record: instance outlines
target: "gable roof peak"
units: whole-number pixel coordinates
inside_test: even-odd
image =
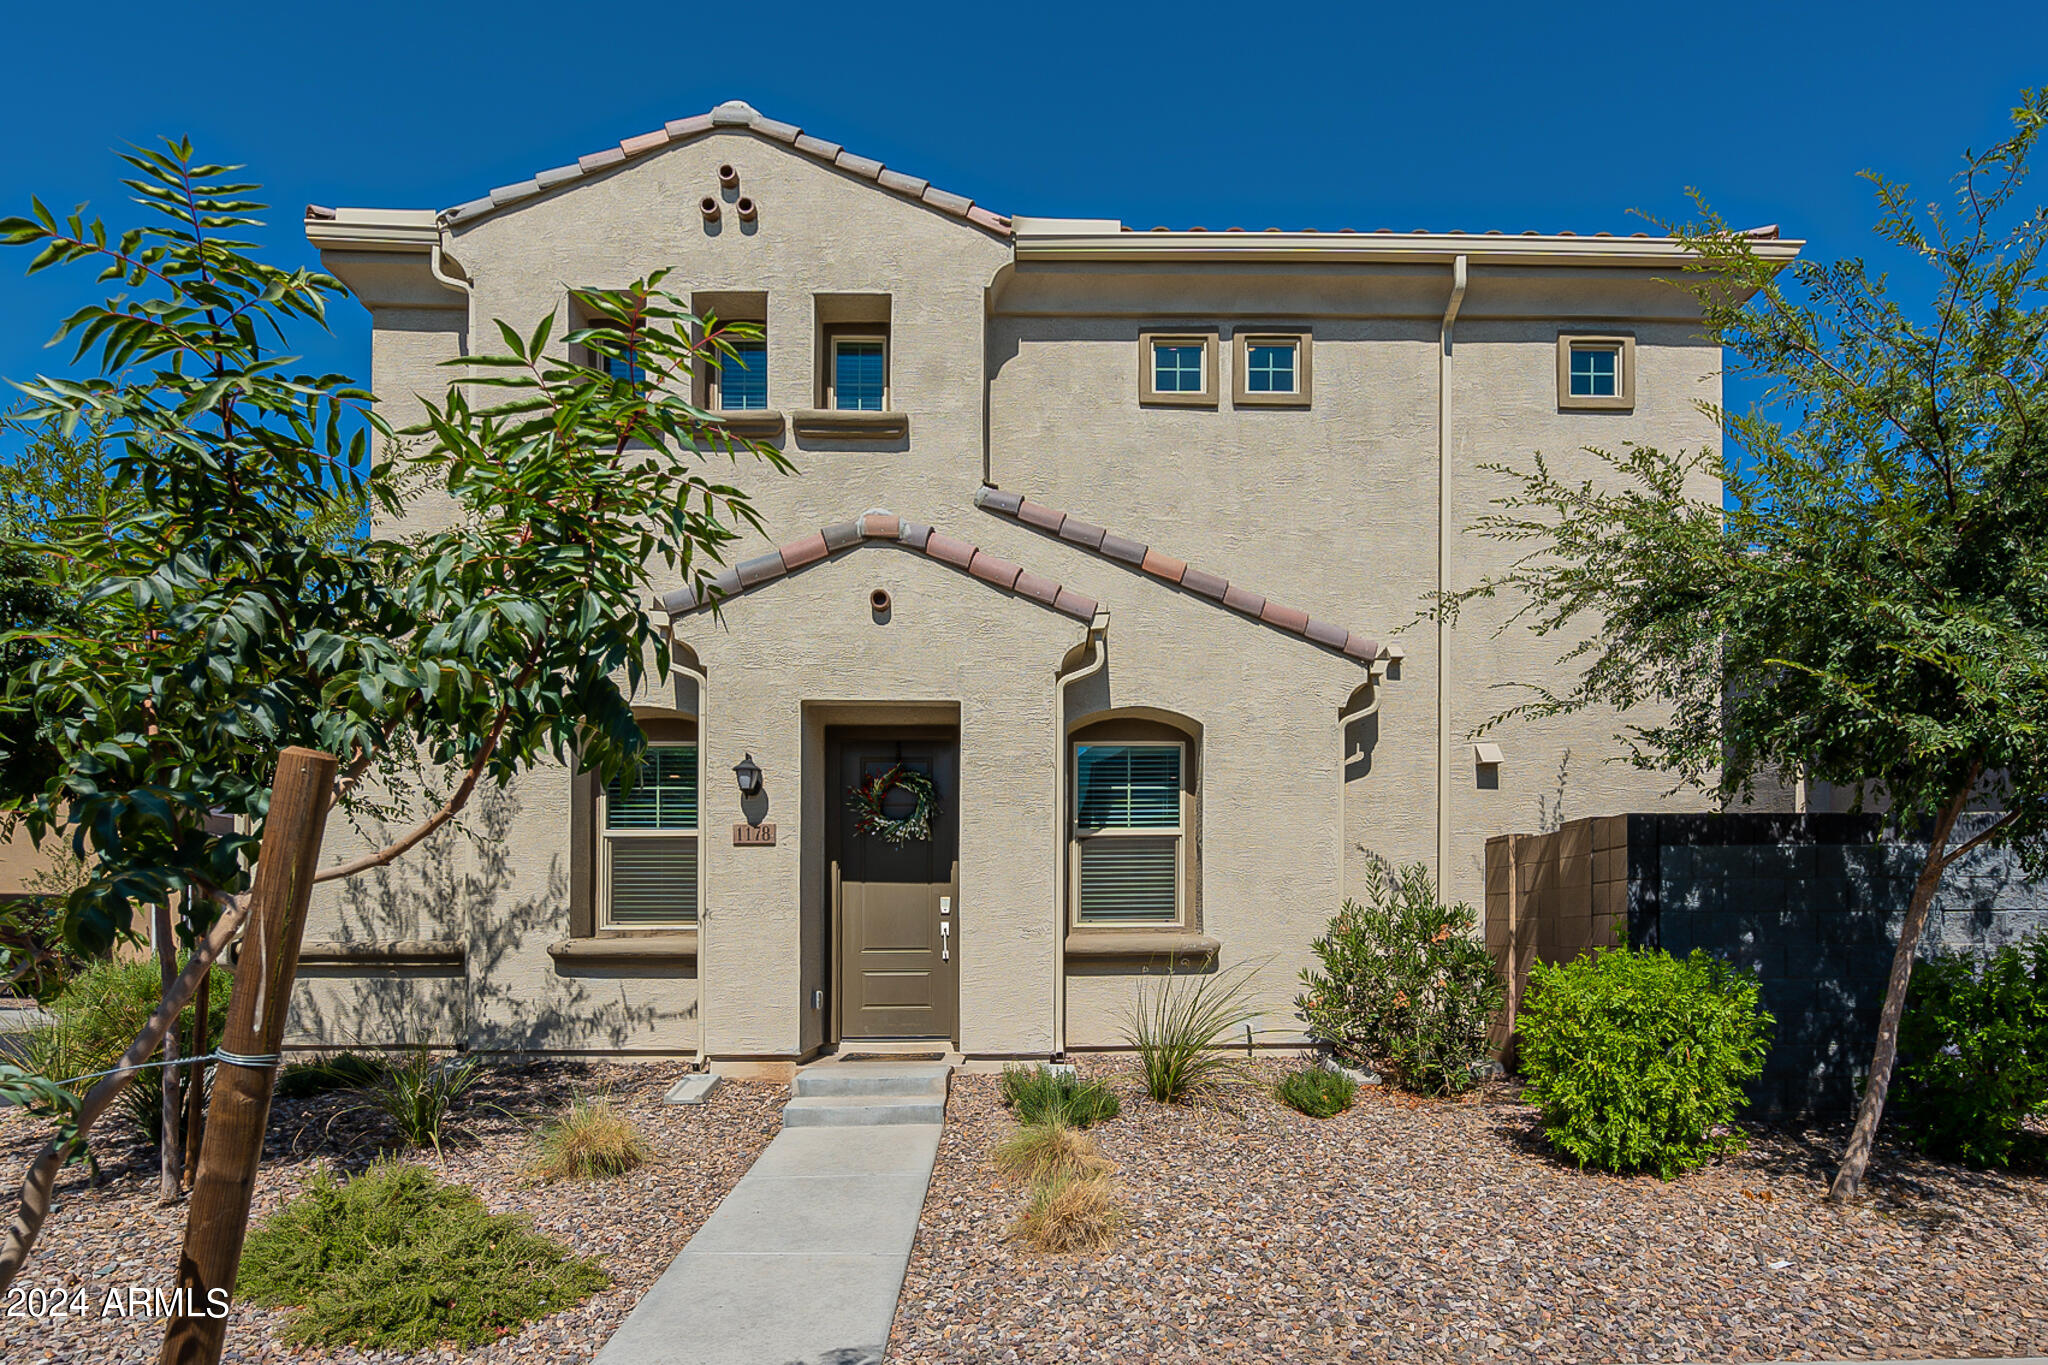
[[[760,116],[759,111],[745,100],[733,99],[722,102],[711,111],[711,119],[714,126],[751,126]]]

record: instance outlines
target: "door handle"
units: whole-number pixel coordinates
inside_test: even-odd
[[[941,921],[940,927],[942,942],[942,961],[950,961],[950,933],[951,925],[950,921]]]

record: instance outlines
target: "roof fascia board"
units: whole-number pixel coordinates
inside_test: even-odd
[[[1442,234],[1208,233],[1062,233],[1036,237],[1020,231],[1013,247],[1019,262],[1153,261],[1179,263],[1258,262],[1361,262],[1442,264],[1464,255],[1471,264],[1537,264],[1646,267],[1671,266],[1697,257],[1692,250],[1674,239],[1479,236]],[[1776,239],[1753,241],[1752,248],[1762,260],[1783,264],[1797,257],[1804,241]]]

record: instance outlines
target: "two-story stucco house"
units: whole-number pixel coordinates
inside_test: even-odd
[[[1120,1046],[1120,1013],[1167,962],[1255,963],[1274,1040],[1295,1036],[1288,1002],[1314,936],[1362,879],[1369,851],[1438,868],[1447,894],[1478,903],[1487,836],[1569,816],[1664,806],[1666,782],[1613,763],[1612,716],[1509,726],[1473,744],[1472,727],[1504,706],[1501,683],[1560,682],[1557,645],[1469,613],[1454,630],[1417,618],[1428,595],[1499,567],[1508,552],[1465,531],[1502,489],[1481,464],[1545,455],[1592,468],[1583,446],[1713,444],[1720,354],[1700,336],[1677,242],[1639,235],[1130,229],[1116,221],[1009,217],[732,102],[446,211],[309,210],[307,234],[372,313],[375,390],[400,424],[447,384],[446,362],[569,303],[571,286],[619,286],[663,266],[701,312],[762,324],[766,340],[708,392],[737,428],[779,444],[798,473],[741,468],[772,533],[730,561],[717,611],[679,590],[663,599],[683,668],[672,689],[644,697],[652,780],[618,794],[565,770],[538,772],[483,806],[474,832],[321,901],[309,931],[298,1041],[334,1045],[420,1035],[484,1048],[693,1055],[735,1067],[908,1041],[983,1058]],[[911,814],[929,777],[929,835],[892,840],[865,819],[857,790],[894,771],[882,814]],[[1759,250],[1789,260],[1798,246],[1759,233]],[[327,855],[344,856],[356,837],[337,820]]]

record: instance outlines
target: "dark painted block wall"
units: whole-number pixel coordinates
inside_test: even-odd
[[[1760,973],[1763,1002],[1777,1020],[1777,1033],[1765,1074],[1753,1092],[1761,1112],[1837,1114],[1854,1106],[1857,1079],[1868,1064],[1891,958],[1925,851],[1924,845],[1883,841],[1877,817],[1842,815],[1632,815],[1627,817],[1627,922],[1630,942],[1683,954],[1697,947]],[[1950,870],[1937,896],[1922,950],[1989,951],[2048,925],[2048,883],[2028,882],[2010,853],[1982,848]]]

